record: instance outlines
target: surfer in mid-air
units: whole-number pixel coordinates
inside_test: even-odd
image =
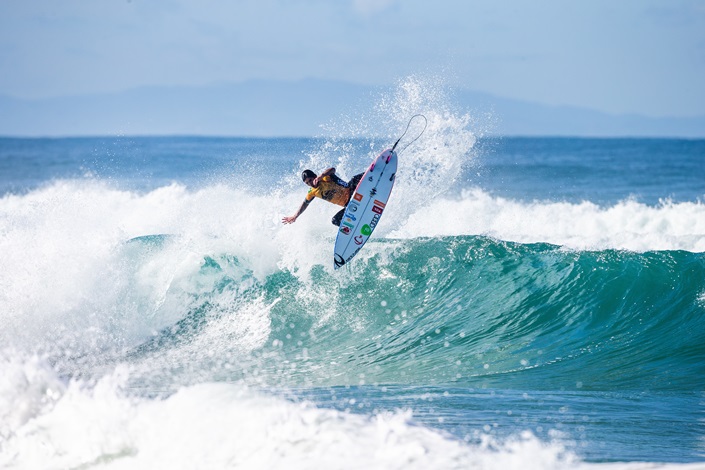
[[[301,206],[294,216],[287,217],[283,217],[281,221],[285,224],[294,223],[299,216],[303,213],[314,198],[318,197],[332,203],[344,207],[332,219],[333,225],[340,226],[345,210],[345,208],[364,173],[357,174],[350,181],[346,182],[337,176],[335,168],[331,167],[322,172],[320,176],[309,169],[304,170],[301,175],[304,183],[311,187],[306,196]]]

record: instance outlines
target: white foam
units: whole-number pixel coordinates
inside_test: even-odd
[[[705,251],[705,204],[701,202],[688,202],[676,203],[665,201],[657,206],[650,206],[630,200],[623,201],[611,206],[603,207],[587,201],[579,203],[537,201],[528,203],[494,196],[479,189],[464,191],[458,199],[436,199],[409,216],[399,229],[387,228],[383,235],[393,238],[406,238],[469,235],[484,235],[503,240],[525,243],[546,242],[580,250],[622,249],[635,251],[668,250]]]
[[[0,445],[0,466],[8,468],[72,468],[84,466],[109,469],[133,468],[342,468],[416,468],[559,469],[577,461],[559,445],[542,443],[530,435],[522,435],[501,444],[486,438],[482,445],[470,445],[430,429],[410,424],[410,412],[385,413],[367,417],[294,403],[279,398],[258,394],[236,385],[208,383],[184,388],[165,399],[130,398],[125,392],[127,369],[120,368],[93,386],[75,381],[70,384],[30,419],[14,422]]]
[[[61,181],[23,196],[6,196],[0,200],[0,309],[3,325],[0,334],[2,344],[33,350],[37,348],[65,348],[61,356],[81,355],[97,349],[128,347],[184,316],[192,306],[193,299],[202,293],[213,291],[213,285],[226,275],[235,280],[249,273],[260,279],[279,269],[278,264],[286,261],[285,254],[305,246],[322,257],[323,248],[311,247],[313,237],[307,235],[316,225],[302,224],[293,231],[283,232],[279,221],[281,204],[231,188],[216,186],[192,193],[176,184],[145,193],[118,190],[98,182]],[[220,262],[226,272],[216,277],[197,276],[206,256],[217,258],[225,255],[238,258],[240,262]],[[126,242],[133,237],[157,233],[176,234],[158,249]]]
[[[23,360],[17,352],[10,350],[0,351],[0,443],[10,438],[16,430],[38,415],[62,395],[65,390],[65,385],[46,362],[35,355]]]
[[[70,468],[87,467],[103,469],[280,468],[392,469],[465,468],[509,470],[596,469],[702,469],[702,464],[617,463],[591,464],[582,462],[559,443],[544,443],[527,431],[501,441],[480,432],[471,444],[438,431],[414,424],[411,411],[388,412],[366,416],[319,408],[307,403],[296,403],[231,384],[209,383],[186,387],[167,397],[154,399],[130,396],[128,387],[129,369],[120,367],[94,385],[77,381],[60,388],[27,419],[11,421],[0,436],[0,465],[4,468]],[[37,390],[26,390],[26,394],[35,395]],[[27,363],[30,369],[37,364]]]

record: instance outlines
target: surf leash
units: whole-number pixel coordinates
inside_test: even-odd
[[[428,124],[427,118],[422,114],[416,114],[410,118],[410,119],[404,132],[394,144],[391,150],[394,151],[396,147],[408,131],[411,123],[415,118],[419,117],[423,118],[425,123],[424,127],[416,138],[415,138],[400,150],[398,153],[402,152],[415,141],[418,140],[425,131]]]

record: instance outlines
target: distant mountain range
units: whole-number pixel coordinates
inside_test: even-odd
[[[372,107],[375,99],[386,89],[337,81],[308,79],[294,82],[257,80],[200,87],[143,87],[117,93],[96,94],[29,100],[0,96],[0,136],[180,135],[259,136],[318,136],[323,134],[319,126],[341,116]],[[686,118],[654,118],[635,115],[614,115],[576,107],[550,106],[508,99],[466,90],[451,90],[452,108],[468,113],[481,123],[482,133],[491,135],[534,136],[595,136],[674,137],[705,138],[705,116]]]

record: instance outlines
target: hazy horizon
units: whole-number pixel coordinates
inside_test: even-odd
[[[92,99],[128,98],[149,89],[160,95],[174,89],[194,91],[193,97],[178,98],[183,101],[198,100],[201,89],[250,84],[255,80],[282,84],[279,94],[301,81],[314,80],[344,84],[343,97],[327,100],[330,110],[301,113],[301,108],[271,109],[272,115],[253,116],[254,122],[243,122],[247,114],[267,112],[267,106],[244,108],[228,118],[232,132],[283,133],[314,129],[330,118],[354,111],[345,107],[360,101],[353,91],[389,87],[408,77],[441,77],[446,88],[463,94],[453,105],[469,112],[478,107],[468,95],[481,100],[480,109],[493,109],[495,121],[508,123],[508,133],[523,132],[517,122],[526,120],[525,133],[611,134],[613,129],[651,136],[660,124],[666,134],[705,136],[705,55],[705,4],[696,0],[627,0],[616,3],[605,0],[568,4],[555,0],[538,3],[444,0],[431,4],[417,0],[346,0],[334,3],[321,0],[246,0],[235,3],[207,0],[196,5],[182,0],[154,3],[141,0],[94,2],[83,0],[21,2],[10,0],[0,3],[0,104],[5,123],[0,133],[55,134],[81,132],[82,127],[67,128],[70,121],[82,122],[86,133],[93,120],[112,135],[128,129],[137,133],[172,132],[217,132],[206,125],[219,125],[219,121],[179,122],[168,102],[146,112],[152,120],[172,120],[172,125],[146,122],[143,108],[107,107],[121,119],[97,115],[94,110],[82,108]],[[278,122],[280,114],[318,120],[293,129],[271,126],[266,121]],[[49,105],[64,100],[68,107],[56,110]],[[289,100],[306,105],[306,95]],[[565,120],[574,122],[573,130],[565,128]],[[220,104],[217,99],[211,104],[216,112]]]
[[[126,135],[176,135],[239,137],[320,137],[329,134],[342,135],[356,130],[339,123],[353,116],[359,121],[372,121],[377,104],[399,93],[406,93],[427,95],[420,108],[400,112],[443,112],[450,109],[472,121],[471,127],[477,135],[506,136],[645,137],[705,138],[705,116],[696,118],[652,118],[635,115],[615,115],[586,108],[546,105],[497,97],[491,94],[453,88],[438,80],[410,77],[395,86],[367,86],[331,80],[312,79],[293,81],[253,80],[240,83],[222,83],[211,86],[145,86],[122,92],[89,94],[45,99],[21,100],[0,96],[0,107],[7,111],[0,114],[0,137],[80,137]],[[367,134],[375,135],[374,125],[370,124]]]

